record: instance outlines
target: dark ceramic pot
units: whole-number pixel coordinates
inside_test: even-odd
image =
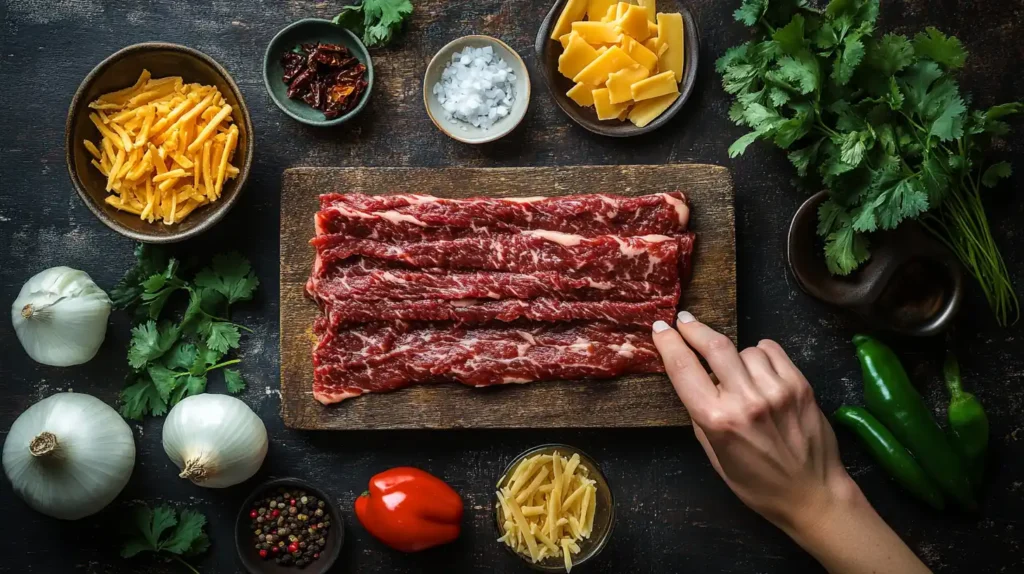
[[[850,310],[861,316],[873,327],[911,336],[929,336],[943,332],[952,324],[963,297],[964,279],[962,267],[950,251],[916,222],[904,222],[896,230],[874,233],[871,238],[871,259],[850,276],[842,277],[830,274],[825,264],[820,240],[816,234],[818,208],[828,195],[823,191],[808,199],[796,212],[790,225],[787,253],[790,270],[802,290],[818,300]]]

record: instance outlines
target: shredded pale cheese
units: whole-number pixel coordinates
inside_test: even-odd
[[[589,470],[582,464],[578,453],[567,459],[556,451],[552,454],[535,455],[519,462],[511,474],[498,481],[497,508],[501,535],[498,540],[536,563],[549,558],[562,559],[567,572],[572,569],[572,556],[581,553],[579,542],[591,536],[598,502],[596,482],[589,478]]]

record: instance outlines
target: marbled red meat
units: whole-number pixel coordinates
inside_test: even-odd
[[[384,242],[338,235],[321,236],[312,240],[324,265],[358,256],[399,263],[414,268],[439,268],[457,270],[485,270],[524,273],[555,271],[574,277],[604,281],[616,279],[670,283],[679,277],[680,241],[673,237],[661,235],[633,236],[606,235],[590,237],[539,230],[533,230],[510,234],[442,241],[422,241]]]
[[[377,321],[451,321],[462,324],[482,324],[496,321],[509,322],[524,319],[535,321],[559,322],[579,320],[601,320],[616,324],[649,325],[658,320],[672,321],[676,299],[667,296],[642,302],[608,301],[567,301],[551,298],[486,300],[474,299],[451,300],[431,299],[380,302],[376,301],[335,300],[322,304],[323,311],[330,318],[330,327],[336,329],[352,323],[367,323]]]
[[[532,299],[542,297],[559,298],[571,301],[618,301],[641,302],[669,297],[677,300],[680,293],[680,283],[665,284],[646,281],[628,281],[624,280],[598,281],[588,278],[575,278],[557,272],[517,273],[490,271],[455,271],[444,269],[407,269],[396,267],[374,259],[355,258],[355,260],[329,267],[311,276],[310,295],[324,302],[348,300],[370,301],[434,299],[454,300],[465,299]]]
[[[342,233],[350,236],[388,240],[437,240],[473,236],[480,230],[496,230],[514,232],[526,230],[544,230],[588,236],[605,235],[641,236],[646,235],[669,235],[686,230],[689,218],[689,209],[685,196],[678,192],[633,197],[613,196],[600,194],[556,197],[446,199],[425,195],[368,196],[361,194],[328,194],[321,196],[321,208],[317,222],[323,233]]]
[[[474,386],[552,379],[598,378],[663,370],[649,332],[654,320],[672,321],[679,300],[682,278],[688,277],[695,236],[686,231],[690,210],[682,193],[673,193],[636,197],[602,195],[515,199],[476,198],[452,200],[423,195],[370,196],[359,194],[321,196],[321,211],[316,214],[315,264],[306,288],[323,313],[313,327],[319,341],[314,350],[314,397],[326,404],[368,392],[382,392],[414,384],[451,380]]]
[[[452,380],[475,387],[553,379],[607,378],[632,373],[662,372],[663,367],[651,340],[649,328],[630,328],[597,322],[583,323],[499,325],[470,329],[451,324],[414,324],[399,322],[392,324],[378,323],[350,330],[337,340],[333,334],[325,337],[314,352],[314,397],[326,405],[368,392],[390,391],[417,383],[432,383]]]

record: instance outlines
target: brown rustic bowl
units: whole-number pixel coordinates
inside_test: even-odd
[[[240,508],[235,525],[235,541],[238,558],[245,570],[251,574],[323,574],[330,570],[339,556],[345,540],[345,528],[344,517],[337,503],[327,493],[307,482],[297,478],[282,478],[263,483],[253,491]],[[249,512],[259,498],[275,490],[280,487],[303,490],[326,503],[327,516],[333,521],[328,533],[326,544],[320,552],[320,558],[304,567],[300,568],[293,566],[277,564],[274,560],[260,558],[253,544],[253,535],[249,528],[250,523]]]
[[[788,235],[787,256],[790,269],[799,287],[816,299],[854,312],[874,328],[883,329],[907,336],[933,336],[951,328],[960,308],[965,289],[964,271],[953,253],[932,236],[917,222],[904,222],[897,229],[872,233],[871,259],[859,269],[847,277],[834,276],[827,269],[816,230],[819,206],[828,196],[828,191],[822,191],[809,198],[797,211],[792,220]]]
[[[86,206],[106,225],[124,236],[147,243],[170,243],[196,236],[211,227],[225,215],[238,199],[248,177],[253,155],[253,128],[249,113],[240,90],[227,71],[209,56],[191,48],[171,43],[149,42],[125,47],[102,61],[86,77],[74,95],[69,110],[65,130],[66,162],[73,185]],[[149,223],[130,213],[120,211],[105,203],[105,177],[90,164],[91,157],[81,142],[86,139],[96,141],[100,135],[90,120],[88,104],[100,95],[132,85],[144,69],[148,69],[154,78],[169,76],[182,76],[185,82],[194,82],[216,86],[233,109],[233,119],[239,130],[239,139],[234,161],[239,170],[238,176],[225,182],[222,197],[215,203],[198,208],[182,222],[167,226],[159,222]]]
[[[683,76],[679,87],[680,95],[673,104],[658,117],[642,128],[634,125],[628,121],[598,120],[593,107],[581,107],[565,94],[575,84],[558,72],[558,59],[562,52],[560,42],[548,38],[567,0],[557,0],[540,26],[535,44],[537,63],[542,77],[557,105],[576,123],[591,132],[611,137],[631,137],[648,133],[666,124],[685,105],[694,90],[699,54],[699,31],[696,21],[690,11],[674,2],[657,5],[660,12],[678,12],[682,14],[684,29],[684,61]]]

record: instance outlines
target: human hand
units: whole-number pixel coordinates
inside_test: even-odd
[[[677,323],[678,333],[663,322],[654,324],[654,340],[678,395],[690,413],[695,433],[716,471],[745,504],[790,534],[820,513],[838,496],[855,487],[841,462],[834,432],[816,402],[810,384],[777,343],[767,340],[739,352],[728,338],[682,312]],[[718,380],[717,386],[703,367],[694,351],[705,358]]]
[[[776,342],[766,340],[739,353],[729,338],[697,321],[688,311],[679,313],[678,332],[660,320],[653,325],[653,338],[676,392],[690,413],[695,433],[716,471],[745,504],[785,531],[832,572],[854,574],[883,572],[922,573],[930,572],[873,509],[841,463],[835,433],[817,404],[808,381]],[[706,372],[694,351],[705,358],[719,384]]]

